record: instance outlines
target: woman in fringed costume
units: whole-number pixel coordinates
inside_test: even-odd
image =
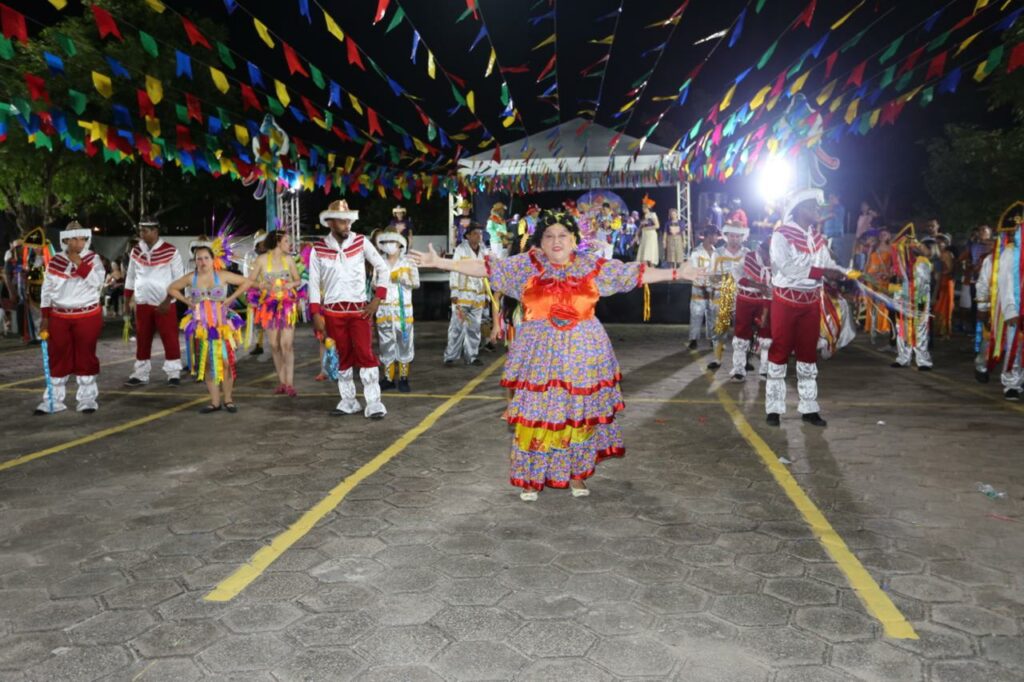
[[[242,343],[243,319],[231,309],[231,304],[249,288],[249,280],[225,269],[229,259],[226,235],[211,242],[196,242],[191,247],[196,269],[175,281],[168,288],[168,293],[175,299],[189,306],[190,311],[180,323],[185,335],[187,356],[195,352],[194,360],[187,357],[189,365],[199,380],[205,379],[211,402],[198,411],[203,414],[224,410],[234,414],[237,410],[232,398],[233,385],[236,375],[236,350]],[[229,284],[237,288],[232,294],[228,294]]]
[[[942,268],[934,273],[933,278],[937,284],[937,289],[934,306],[935,337],[945,339],[952,338],[952,322],[955,303],[955,282],[954,278],[955,260],[950,247],[950,239],[948,235],[940,234],[932,247],[933,253],[933,264],[940,264]]]
[[[258,257],[249,278],[255,285],[246,294],[254,320],[264,331],[270,346],[279,384],[273,393],[295,397],[294,380],[294,334],[300,311],[302,294],[302,283],[291,250],[291,241],[289,235],[282,231],[275,231],[266,236],[266,253]]]
[[[653,269],[641,263],[627,264],[576,251],[581,234],[571,214],[546,212],[540,218],[528,252],[501,260],[495,259],[454,261],[438,257],[434,251],[412,253],[421,266],[455,271],[471,277],[488,277],[493,290],[521,301],[525,315],[510,349],[501,384],[515,390],[505,417],[515,429],[511,453],[511,484],[522,489],[520,496],[525,502],[535,500],[544,487],[571,488],[574,498],[590,494],[583,481],[593,475],[596,463],[607,457],[624,455],[625,448],[614,416],[624,408],[619,382],[621,375],[608,335],[594,314],[598,298],[631,290],[644,284],[697,277],[703,272],[687,264],[681,269]]]
[[[889,232],[881,231],[875,242],[871,244],[867,259],[867,281],[871,282],[870,287],[880,293],[887,294],[890,282],[896,269],[895,256],[891,241],[891,236]],[[884,334],[887,339],[891,336],[892,328],[888,309],[881,303],[870,298],[865,300],[866,308],[865,331],[869,333],[873,344],[877,334]]]

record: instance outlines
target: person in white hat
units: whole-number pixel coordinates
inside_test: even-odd
[[[163,367],[169,385],[179,386],[182,368],[177,311],[167,291],[169,285],[184,274],[184,265],[178,250],[160,238],[160,225],[156,219],[144,216],[138,224],[139,240],[130,253],[125,283],[125,298],[130,310],[134,312],[137,344],[135,366],[125,385],[136,386],[149,384],[151,368],[151,349],[154,336],[159,333],[165,356]]]
[[[413,291],[421,286],[418,267],[407,256],[407,241],[404,235],[387,228],[375,234],[374,241],[387,263],[389,274],[386,297],[377,310],[376,319],[381,364],[385,369],[385,378],[380,382],[383,389],[392,389],[397,387],[400,392],[407,393],[411,391],[409,381],[410,365],[414,358],[414,338]]]
[[[350,210],[346,201],[338,199],[320,214],[320,224],[330,229],[330,234],[316,243],[310,256],[309,273],[309,297],[315,328],[319,334],[326,334],[336,342],[339,358],[338,386],[341,399],[331,415],[357,414],[362,408],[356,396],[354,372],[357,367],[367,403],[363,414],[368,418],[381,419],[387,414],[381,399],[378,362],[372,348],[372,323],[381,302],[386,298],[389,271],[386,263],[368,238],[351,231],[352,223],[358,219],[358,211]],[[368,301],[365,268],[367,261],[374,269],[372,298]]]
[[[62,252],[55,255],[48,264],[41,292],[41,336],[48,336],[48,358],[51,382],[34,414],[49,414],[66,410],[65,397],[68,380],[74,374],[77,383],[76,402],[78,411],[91,414],[98,409],[98,393],[97,376],[101,368],[95,351],[104,324],[99,294],[106,275],[101,259],[89,249],[92,232],[73,220],[60,234]]]
[[[817,348],[821,330],[821,303],[823,279],[859,278],[860,273],[837,265],[829,252],[826,239],[815,227],[820,219],[819,209],[824,203],[823,191],[817,187],[796,191],[788,197],[784,212],[784,223],[772,235],[770,250],[773,292],[770,314],[772,341],[769,351],[765,406],[768,425],[780,426],[780,415],[786,412],[786,373],[790,355],[795,353],[799,401],[798,408],[804,422],[823,427],[828,423],[821,417],[817,397]]]
[[[408,217],[407,210],[404,206],[398,205],[392,209],[392,218],[387,227],[387,229],[397,232],[406,238],[407,241],[412,238],[414,229],[413,221]]]
[[[444,354],[444,364],[449,367],[454,366],[457,360],[463,359],[467,365],[482,365],[478,357],[482,337],[481,328],[484,310],[490,304],[484,279],[468,276],[452,270],[449,278],[451,309],[451,317],[446,348]],[[473,260],[483,260],[488,254],[483,244],[483,229],[478,223],[473,223],[466,230],[463,241],[455,248],[452,261]]]
[[[750,250],[743,245],[749,234],[749,229],[737,223],[727,223],[722,230],[726,242],[716,249],[712,262],[712,280],[714,302],[712,307],[715,311],[715,318],[711,322],[713,328],[718,326],[717,315],[729,315],[728,328],[720,333],[716,328],[713,338],[713,349],[715,354],[713,359],[706,368],[713,371],[720,369],[726,345],[731,344],[732,322],[735,318],[735,299],[731,310],[723,312],[722,301],[722,293],[726,278],[731,278],[733,288],[742,277],[745,257]]]
[[[748,354],[752,348],[755,331],[757,336],[761,359],[760,375],[767,375],[768,350],[771,344],[770,312],[771,298],[771,276],[769,248],[769,241],[765,240],[760,243],[757,249],[749,249],[744,259],[742,274],[737,282],[737,291],[734,332],[732,344],[733,354],[731,378],[736,382],[744,382],[748,369]]]
[[[706,335],[713,349],[715,345],[714,325],[717,312],[714,306],[714,291],[709,277],[700,277],[694,281],[691,288],[689,306],[689,319],[688,350],[697,351],[702,332]],[[688,262],[695,267],[707,272],[711,271],[716,252],[715,244],[719,235],[718,227],[707,225],[699,232],[700,242],[688,257]]]

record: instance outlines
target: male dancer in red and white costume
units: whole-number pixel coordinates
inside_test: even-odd
[[[367,418],[380,419],[387,414],[380,397],[378,360],[372,349],[372,325],[377,308],[386,296],[390,270],[369,239],[351,231],[351,224],[358,219],[358,211],[350,210],[345,200],[331,202],[328,209],[320,214],[320,223],[330,229],[330,234],[314,245],[309,267],[309,300],[316,330],[329,336],[336,342],[339,359],[338,387],[341,398],[332,415],[357,414],[362,408],[356,396],[354,368],[358,368],[367,404],[364,413]],[[373,268],[374,296],[367,302],[365,265],[368,261]]]
[[[173,301],[167,294],[167,287],[184,274],[183,261],[177,249],[160,238],[160,225],[154,218],[142,218],[138,226],[140,241],[131,251],[125,284],[125,300],[135,313],[137,345],[134,369],[124,385],[137,386],[149,383],[151,367],[151,349],[154,336],[159,333],[165,356],[163,367],[169,385],[179,386],[182,368],[177,311]]]
[[[42,320],[40,331],[48,334],[48,359],[51,378],[51,389],[44,391],[43,401],[36,407],[35,414],[48,414],[66,410],[65,399],[67,382],[72,374],[76,377],[77,387],[76,399],[78,412],[93,413],[98,409],[98,393],[97,378],[100,368],[96,352],[97,342],[104,326],[99,293],[107,274],[99,257],[88,249],[92,233],[73,220],[59,236],[63,251],[52,258],[47,268],[41,292],[41,306]]]
[[[744,259],[742,273],[737,282],[737,292],[734,335],[732,343],[733,353],[732,379],[737,382],[745,380],[747,369],[748,355],[756,331],[759,341],[761,361],[760,373],[766,376],[768,365],[768,350],[772,342],[769,315],[771,303],[771,271],[769,261],[769,240],[764,240],[756,249],[748,251]]]
[[[786,412],[786,375],[789,356],[795,352],[799,401],[798,409],[806,423],[824,427],[828,423],[820,416],[817,385],[817,346],[821,331],[822,280],[826,277],[838,279],[859,277],[860,273],[837,266],[829,252],[826,239],[815,227],[819,220],[819,207],[824,205],[824,194],[818,187],[796,191],[786,202],[785,221],[772,235],[770,250],[773,291],[770,313],[772,341],[768,357],[768,378],[766,382],[766,409],[768,425],[780,425],[780,415]]]

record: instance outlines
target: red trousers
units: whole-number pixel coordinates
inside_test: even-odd
[[[771,304],[770,316],[772,344],[769,349],[769,362],[780,365],[787,364],[790,355],[795,352],[797,361],[804,363],[817,363],[817,345],[820,335],[821,315],[820,302],[808,303],[794,303],[774,298]]]
[[[734,337],[749,341],[753,339],[755,331],[761,339],[772,338],[769,310],[771,302],[769,300],[748,298],[741,296],[737,296],[736,303]]]
[[[135,312],[137,345],[136,360],[149,360],[151,356],[152,341],[156,333],[159,333],[167,360],[178,360],[181,356],[179,342],[177,310],[175,305],[170,304],[165,312],[161,314],[156,306],[144,304],[137,304]]]
[[[360,313],[334,313],[324,310],[324,316],[327,334],[336,342],[339,359],[339,369],[343,371],[353,367],[362,368],[377,368],[379,363],[373,351],[372,334],[373,319],[363,319]]]
[[[80,376],[91,376],[99,374],[100,366],[96,351],[97,345],[103,326],[102,310],[98,307],[95,311],[83,314],[64,315],[51,311],[49,315],[49,329],[48,352],[51,376],[57,378],[73,375]]]

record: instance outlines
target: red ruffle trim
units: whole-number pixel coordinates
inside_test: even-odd
[[[625,409],[625,404],[621,401],[613,406],[613,414],[606,416],[594,417],[581,420],[570,420],[560,423],[547,422],[538,420],[536,421],[527,420],[521,417],[516,417],[505,420],[510,424],[527,426],[529,428],[543,428],[552,431],[556,431],[561,430],[568,426],[575,428],[610,424],[614,422],[615,414]]]
[[[499,383],[503,387],[518,390],[527,390],[533,392],[543,392],[552,388],[560,388],[574,395],[584,396],[596,393],[603,389],[617,387],[623,376],[618,372],[614,378],[601,380],[597,384],[587,387],[578,387],[571,383],[561,380],[551,380],[544,384],[535,384],[524,381],[509,381],[504,379]]]
[[[553,488],[562,489],[569,487],[569,481],[561,481],[545,480],[544,482],[530,481],[524,479],[510,478],[511,485],[522,488],[526,490],[541,491],[545,486]],[[626,453],[625,448],[614,447],[603,450],[597,452],[596,462],[599,463],[606,459],[614,457],[623,457]],[[596,468],[582,474],[571,475],[570,480],[584,480],[592,476],[596,472]]]

